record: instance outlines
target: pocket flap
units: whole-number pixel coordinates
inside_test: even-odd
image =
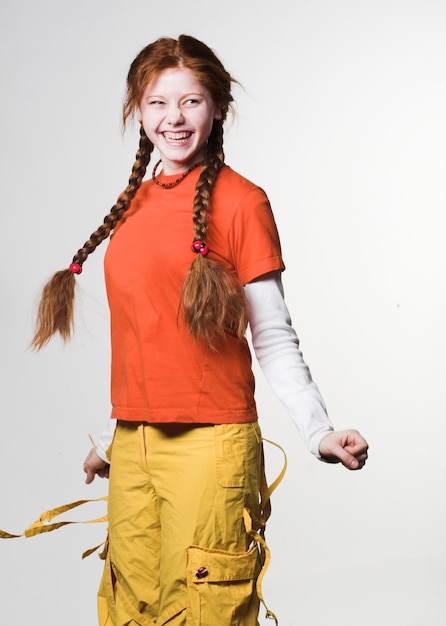
[[[261,569],[259,560],[259,556],[256,544],[249,551],[241,553],[234,553],[225,551],[205,549],[198,546],[191,546],[188,550],[188,559],[187,572],[189,580],[194,583],[212,583],[216,582],[250,580],[256,577]]]

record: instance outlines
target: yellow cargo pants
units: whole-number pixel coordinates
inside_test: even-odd
[[[99,626],[258,626],[259,596],[255,583],[264,563],[265,552],[261,544],[266,516],[260,495],[263,479],[263,449],[258,423],[200,426],[175,424],[157,425],[119,422],[110,453],[111,459],[109,489],[109,527],[104,572],[98,595]]]

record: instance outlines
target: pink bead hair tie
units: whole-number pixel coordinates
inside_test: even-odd
[[[203,256],[207,256],[209,252],[209,248],[207,244],[199,240],[195,240],[192,244],[192,251],[196,253],[200,253]]]
[[[80,264],[76,263],[71,263],[69,267],[70,271],[75,274],[81,274],[82,272],[82,267]]]

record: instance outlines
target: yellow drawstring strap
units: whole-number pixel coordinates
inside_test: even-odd
[[[287,458],[284,450],[279,444],[266,439],[262,440],[276,447],[282,452],[284,459],[283,468],[275,480],[268,486],[265,473],[263,447],[262,449],[261,468],[260,501],[261,526],[260,533],[253,528],[253,522],[250,514],[246,508],[243,513],[245,527],[247,532],[258,544],[262,561],[262,568],[257,579],[256,586],[257,594],[266,611],[266,618],[274,620],[276,626],[278,626],[278,620],[275,614],[268,609],[263,596],[262,587],[263,579],[269,566],[271,558],[271,553],[263,535],[266,522],[270,515],[271,510],[270,497],[282,480],[285,474],[287,466]]]
[[[5,539],[22,537],[24,536],[28,538],[47,532],[55,530],[65,525],[82,523],[83,524],[106,522],[109,516],[105,515],[94,519],[83,521],[63,521],[51,523],[52,519],[70,510],[87,503],[101,501],[108,501],[108,496],[91,500],[81,500],[56,507],[41,514],[38,520],[34,522],[22,533],[18,535],[8,533],[0,529],[0,537]],[[96,548],[88,553],[95,552]]]

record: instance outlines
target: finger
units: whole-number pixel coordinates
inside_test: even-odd
[[[365,462],[368,458],[368,454],[367,453],[363,453],[355,456],[360,461],[361,461]]]
[[[355,440],[353,441],[347,441],[343,447],[348,450],[353,454],[357,454],[359,453],[366,452],[367,451],[369,446],[365,440]]]
[[[360,469],[361,465],[360,461],[354,457],[353,457],[346,459],[346,462],[342,461],[342,463],[347,469],[351,470],[355,470]]]
[[[353,470],[357,469],[361,469],[366,464],[367,458],[367,454],[362,454],[355,457],[355,458],[357,462],[356,468],[354,463],[351,463],[349,468],[347,469],[353,469]]]
[[[345,438],[343,444],[342,442],[343,447],[347,448],[356,453],[359,451],[365,452],[369,447],[367,442],[364,438],[358,431],[354,430],[348,430],[343,433]]]
[[[353,457],[357,459],[360,463],[365,463],[368,457],[368,453],[367,450],[362,447],[357,448],[357,447],[346,446],[344,449],[348,453]]]
[[[361,469],[365,464],[368,457],[367,452],[363,452],[357,453],[356,451],[352,451],[349,447],[344,448],[342,453],[339,451],[339,457],[342,463],[346,468],[350,470],[354,470]]]
[[[347,448],[345,448],[340,445],[337,445],[332,449],[331,454],[335,457],[348,469],[358,469],[359,465],[359,462],[355,456],[349,452]]]
[[[363,452],[361,453],[353,453],[349,450],[346,451],[349,452],[351,456],[355,458],[360,462],[364,462],[367,460],[368,456],[368,454]]]
[[[95,474],[87,464],[85,464],[84,467],[84,471],[86,474],[86,478],[85,482],[86,484],[90,484],[94,480],[95,476]]]

